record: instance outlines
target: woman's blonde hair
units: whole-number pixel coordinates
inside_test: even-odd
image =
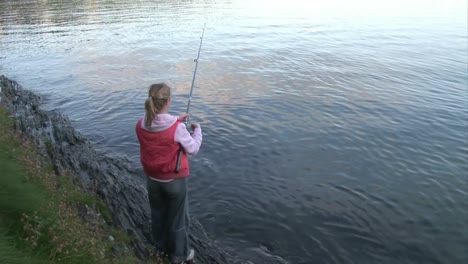
[[[148,129],[150,127],[152,122],[155,118],[157,114],[161,112],[161,111],[168,102],[171,95],[170,88],[167,84],[163,83],[158,83],[156,84],[152,84],[149,88],[148,97],[145,102],[146,118],[145,125]]]

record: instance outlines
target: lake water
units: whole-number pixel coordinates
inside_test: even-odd
[[[207,24],[191,109],[192,119],[202,124],[204,139],[202,150],[192,161],[192,176],[190,180],[191,211],[202,223],[216,243],[238,256],[259,263],[468,263],[468,75],[467,2],[458,0],[412,1],[297,1],[228,0],[117,1],[0,1],[0,72],[44,97],[46,108],[65,112],[79,131],[92,140],[103,154],[127,158],[141,171],[134,125],[142,113],[148,85],[165,80],[174,86],[173,113],[182,113],[185,109],[203,22]]]

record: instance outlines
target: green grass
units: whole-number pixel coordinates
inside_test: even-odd
[[[115,255],[111,248],[116,245],[128,245],[131,241],[130,237],[123,231],[107,225],[112,223],[111,215],[106,205],[98,198],[94,194],[81,191],[74,185],[71,175],[54,176],[52,163],[43,165],[39,160],[39,155],[35,147],[13,130],[13,121],[9,118],[6,110],[0,105],[0,255],[0,263],[91,263],[143,263],[134,256]],[[78,209],[85,205],[89,206],[98,211],[107,224],[102,221],[87,222],[82,219]],[[48,142],[45,146],[50,157],[52,150],[52,146]],[[114,243],[108,240],[109,234],[115,238]]]
[[[14,158],[15,146],[11,142],[7,142],[4,140],[0,140],[0,167],[2,172],[2,176],[0,179],[0,201],[1,215],[7,219],[18,219],[24,213],[30,213],[43,206],[50,198],[45,190],[45,188],[36,183],[27,180],[26,173],[15,161]]]
[[[48,261],[39,257],[31,255],[28,255],[16,248],[15,244],[15,239],[7,234],[7,230],[0,229],[0,263],[17,264],[29,263],[30,264],[42,264],[49,263]]]
[[[35,256],[32,253],[28,254],[26,243],[22,238],[23,232],[23,224],[21,220],[26,215],[35,215],[46,214],[46,211],[39,211],[36,209],[46,207],[48,202],[52,200],[51,196],[47,191],[45,186],[31,176],[18,162],[17,157],[23,154],[24,150],[19,142],[9,130],[13,124],[12,120],[8,118],[5,109],[0,108],[0,170],[2,173],[0,180],[0,263],[46,263],[44,258],[40,256]]]

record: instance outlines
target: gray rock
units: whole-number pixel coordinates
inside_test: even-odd
[[[66,169],[72,171],[76,178],[76,182],[87,191],[96,193],[107,205],[112,216],[113,225],[121,228],[126,231],[132,240],[132,245],[136,256],[143,260],[147,259],[150,253],[148,248],[151,244],[150,225],[150,211],[146,188],[135,179],[136,169],[132,169],[128,160],[106,157],[97,153],[92,143],[74,129],[66,116],[62,113],[51,111],[45,111],[40,108],[41,98],[33,93],[23,89],[20,85],[4,76],[0,76],[1,102],[15,118],[14,127],[28,136],[35,142],[41,154],[45,157],[49,157],[53,164],[54,170],[58,176],[63,174]],[[192,219],[192,226],[190,238],[193,246],[197,253],[197,263],[201,264],[208,263],[247,263],[232,256],[212,242],[206,234],[202,226],[197,219]]]

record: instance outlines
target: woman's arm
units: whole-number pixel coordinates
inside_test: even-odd
[[[202,141],[202,134],[201,127],[196,127],[192,135],[188,132],[185,124],[184,123],[180,123],[176,129],[175,135],[174,138],[175,141],[181,144],[187,154],[192,155],[196,155],[198,152],[200,148]]]

